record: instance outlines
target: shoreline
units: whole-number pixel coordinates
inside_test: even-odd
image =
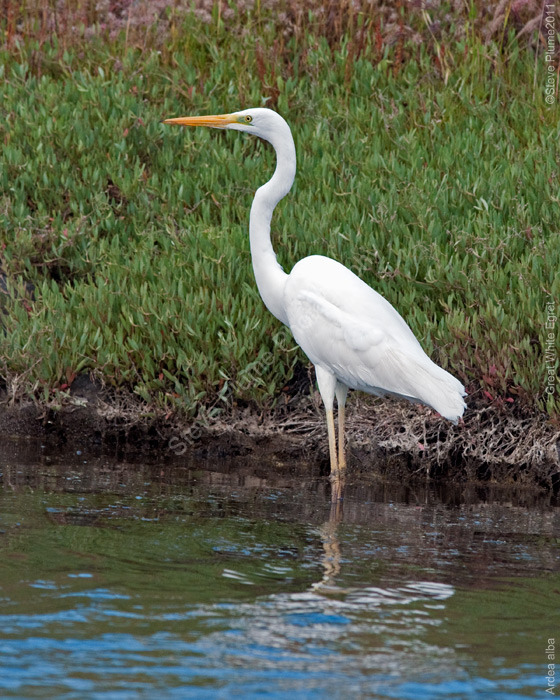
[[[323,409],[316,395],[295,397],[288,405],[265,411],[249,407],[230,409],[214,418],[186,419],[150,409],[136,397],[100,387],[83,377],[57,406],[22,400],[10,404],[5,396],[0,404],[0,439],[41,439],[47,446],[137,457],[149,456],[175,463],[191,456],[202,459],[227,458],[239,462],[269,462],[280,468],[288,467],[295,460],[319,468],[328,475],[328,450]],[[459,426],[452,425],[427,408],[402,402],[377,400],[355,393],[348,402],[347,433],[349,478],[367,473],[371,478],[399,480],[429,479],[527,486],[554,492],[560,487],[560,431],[542,416],[522,417],[490,407],[469,408]]]

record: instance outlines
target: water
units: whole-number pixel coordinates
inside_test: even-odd
[[[350,484],[341,513],[331,510],[324,478],[311,469],[279,467],[269,464],[233,468],[232,463],[132,464],[87,454],[47,455],[39,444],[0,446],[0,697],[122,700],[141,698],[486,698],[549,697],[548,687],[560,694],[557,669],[549,687],[547,646],[559,647],[560,615],[558,606],[560,514],[550,497],[470,487],[403,486]]]

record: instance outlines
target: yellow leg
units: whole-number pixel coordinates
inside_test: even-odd
[[[331,468],[331,482],[332,486],[331,495],[331,502],[335,503],[342,499],[344,487],[344,466],[338,462],[337,457],[335,430],[333,411],[332,409],[327,411],[327,424],[329,443],[329,448]]]
[[[338,473],[338,467],[336,447],[336,441],[334,420],[333,411],[332,409],[326,411],[327,425],[329,446],[329,450],[331,471],[331,478],[334,478]]]
[[[346,466],[345,445],[345,441],[344,437],[345,433],[345,406],[343,404],[338,406],[338,466],[341,473],[345,472]]]
[[[320,366],[316,366],[316,375],[319,388],[326,412],[328,434],[332,489],[331,494],[331,501],[334,503],[341,499],[344,487],[344,470],[345,466],[344,445],[342,445],[340,453],[341,457],[340,464],[337,456],[336,437],[333,410],[334,398],[336,394],[338,405],[344,407],[346,396],[348,390],[346,386],[339,383],[334,375]],[[344,410],[342,413],[342,427],[344,424]],[[339,418],[339,426],[341,425]]]

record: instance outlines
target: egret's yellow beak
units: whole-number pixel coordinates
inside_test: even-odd
[[[189,117],[184,117],[172,118],[163,120],[163,124],[172,124],[186,126],[203,126],[217,128],[225,128],[230,124],[237,122],[237,116],[233,114],[224,114],[222,115],[201,116]]]

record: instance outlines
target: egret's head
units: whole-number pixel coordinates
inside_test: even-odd
[[[228,114],[205,116],[170,118],[163,120],[163,124],[173,124],[185,126],[205,126],[220,129],[230,129],[247,132],[273,142],[275,135],[289,129],[284,119],[274,111],[264,108],[254,108]]]

